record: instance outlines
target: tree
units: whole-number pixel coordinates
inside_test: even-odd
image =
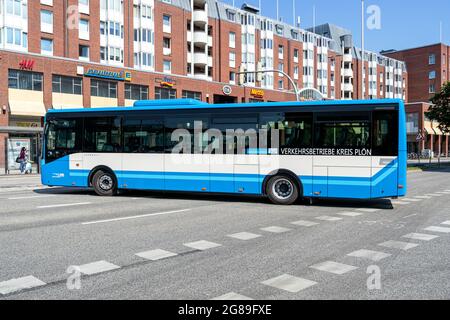
[[[425,113],[428,118],[433,121],[437,122],[440,130],[445,133],[450,133],[450,82],[445,83],[439,92],[431,99],[432,105],[429,109],[429,111]]]

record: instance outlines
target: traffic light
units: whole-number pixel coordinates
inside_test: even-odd
[[[238,85],[240,86],[244,85],[246,78],[246,73],[245,75],[246,70],[245,66],[242,64],[241,63],[239,70],[239,78]]]
[[[257,64],[256,75],[256,81],[258,82],[262,82],[263,80],[263,73],[261,72],[262,70],[262,64],[260,60]]]

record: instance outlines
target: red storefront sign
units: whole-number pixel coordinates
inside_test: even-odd
[[[31,60],[25,59],[20,62],[19,61],[19,66],[21,70],[33,70],[34,64],[34,60]]]

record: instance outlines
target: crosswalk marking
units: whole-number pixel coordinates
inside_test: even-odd
[[[33,276],[27,276],[25,277],[24,277],[13,279],[6,281],[0,282],[0,294],[4,295],[22,290],[41,286],[46,285],[46,283],[38,279]]]
[[[213,248],[223,246],[220,244],[203,240],[199,240],[201,241],[192,242],[183,244],[183,245],[194,249],[201,250],[201,251]]]
[[[237,233],[228,235],[228,237],[234,238],[240,240],[245,240],[243,241],[254,239],[260,237],[261,237],[261,235],[247,232],[240,232],[242,233]]]
[[[91,275],[109,271],[115,270],[120,268],[121,267],[103,260],[95,262],[94,262],[78,266],[80,272],[87,275]]]
[[[262,228],[260,229],[267,232],[276,233],[282,233],[292,230],[287,228],[275,226],[271,226],[269,227]]]
[[[160,249],[154,249],[156,250],[152,250],[144,252],[136,253],[136,255],[140,257],[145,259],[154,261],[170,257],[176,256],[178,254],[172,252]]]
[[[435,235],[434,235],[419,233],[411,233],[403,236],[405,238],[407,238],[415,240],[428,241],[432,240],[439,237]]]
[[[391,240],[379,244],[379,245],[384,247],[396,249],[405,250],[405,251],[416,247],[418,246],[418,244],[405,242],[399,241],[395,241]]]
[[[320,216],[315,218],[315,219],[325,221],[338,221],[343,219],[344,218],[336,217],[328,216],[324,215],[326,216]]]
[[[345,216],[353,217],[363,215],[363,213],[357,212],[347,211],[349,212],[339,212],[335,213],[338,215]]]
[[[446,233],[450,233],[450,228],[444,227],[435,226],[431,226],[423,229],[426,231],[437,232]]]
[[[320,223],[309,221],[304,220],[301,220],[297,221],[291,222],[291,224],[299,226],[309,227],[314,226],[319,224]]]
[[[368,259],[374,261],[379,261],[392,255],[390,254],[378,251],[369,250],[363,249],[359,249],[361,250],[358,250],[348,254],[348,256]]]
[[[230,300],[253,300],[253,299],[248,297],[234,292],[229,292],[231,293],[228,293],[212,299],[210,300],[223,300],[221,301]]]
[[[306,279],[292,276],[287,274],[282,275],[262,282],[262,284],[293,293],[296,293],[307,288],[317,284],[317,282]]]
[[[335,262],[333,261],[326,261],[321,263],[320,263],[310,266],[310,268],[316,269],[322,271],[331,273],[341,275],[359,268],[354,266]]]

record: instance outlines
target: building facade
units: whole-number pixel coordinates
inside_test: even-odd
[[[247,74],[244,85],[238,86],[238,70],[255,71],[259,62],[263,70],[280,70],[289,75],[306,96],[314,94],[327,99],[344,99],[407,98],[407,71],[404,62],[372,52],[366,52],[362,58],[361,50],[353,45],[351,31],[327,24],[308,31],[261,15],[258,8],[247,6],[237,8],[213,0],[0,0],[0,72],[6,76],[0,79],[0,127],[12,126],[19,127],[42,126],[44,113],[50,108],[92,107],[130,105],[136,100],[147,99],[191,98],[213,103],[275,101],[295,100],[294,89],[287,77],[275,72],[267,73],[260,82],[254,74]],[[0,169],[5,163],[7,134],[0,132]]]
[[[435,93],[439,92],[443,84],[450,81],[450,46],[441,43],[422,47],[403,50],[395,50],[383,51],[382,54],[395,59],[399,59],[405,62],[408,70],[408,102],[429,102]]]

